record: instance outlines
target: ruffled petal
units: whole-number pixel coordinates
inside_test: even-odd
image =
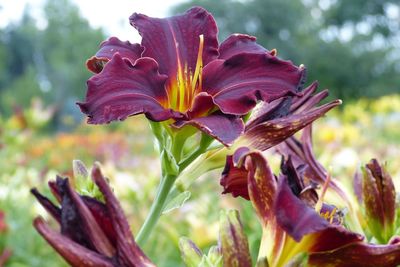
[[[183,120],[179,120],[172,125],[178,129],[188,125],[190,125],[195,127],[214,138],[226,146],[230,146],[236,138],[237,139],[243,132],[244,128],[244,124],[241,118],[237,116],[230,115],[226,115],[219,112],[216,112],[207,116],[203,117],[191,118],[193,119],[185,121]]]
[[[190,9],[183,14],[163,19],[157,18],[152,18],[142,14],[134,13],[130,18],[130,22],[139,32],[142,37],[142,45],[146,48],[142,56],[150,57],[156,60],[160,66],[160,73],[167,74],[171,82],[176,79],[179,68],[183,68],[187,67],[186,76],[195,72],[200,41],[199,36],[204,35],[204,45],[202,53],[202,58],[203,66],[218,56],[217,27],[214,18],[204,8],[196,7]]]
[[[88,69],[93,72],[97,73],[101,72],[105,64],[112,58],[115,53],[120,53],[121,57],[129,60],[133,64],[136,60],[136,59],[140,58],[142,53],[144,49],[140,44],[132,44],[128,41],[124,42],[115,37],[112,37],[102,43],[98,52],[94,56],[87,60],[86,64]]]
[[[292,95],[296,95],[304,83],[305,69],[302,67],[296,67],[291,62],[281,60],[274,56],[267,53],[259,54],[242,53],[234,56],[226,60],[219,59],[213,61],[203,68],[203,77],[202,90],[212,95],[215,103],[224,113],[239,115],[243,115],[249,112],[256,104],[258,100],[269,102],[284,96]]]
[[[72,266],[93,267],[91,266],[108,267],[112,267],[114,266],[111,261],[107,258],[84,247],[76,243],[70,239],[58,233],[50,228],[42,218],[39,217],[34,220],[34,226],[36,229],[57,252]]]
[[[256,37],[243,34],[232,34],[225,40],[221,44],[219,48],[219,59],[227,59],[235,55],[242,53],[250,53],[261,54],[269,52],[269,51],[260,45],[256,43]]]
[[[115,54],[109,63],[107,63],[102,72],[94,76],[88,80],[88,89],[85,102],[78,103],[83,113],[87,114],[89,118],[87,123],[98,124],[108,123],[115,120],[123,120],[130,116],[143,113],[150,119],[156,121],[163,121],[175,116],[180,116],[169,109],[164,108],[168,100],[164,86],[167,76],[159,74],[157,64],[153,59],[147,58],[141,58],[137,60],[133,66],[127,61],[122,58],[120,54]]]

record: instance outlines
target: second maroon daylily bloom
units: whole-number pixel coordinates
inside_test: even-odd
[[[34,225],[37,230],[46,240],[67,262],[73,266],[87,267],[92,266],[114,267],[118,266],[137,267],[155,266],[146,256],[135,242],[131,233],[128,222],[124,215],[120,205],[97,165],[94,165],[91,177],[105,198],[105,204],[93,198],[85,196],[81,196],[73,190],[68,180],[58,177],[56,181],[48,183],[56,199],[61,203],[59,208],[47,198],[39,193],[36,189],[30,190],[33,194],[43,206],[61,226],[61,233],[51,229],[45,221],[40,217],[34,219]]]
[[[130,18],[131,24],[138,30],[142,37],[141,45],[121,41],[114,37],[102,43],[99,52],[86,63],[89,69],[96,73],[88,82],[88,89],[85,102],[79,104],[83,112],[89,116],[89,123],[100,124],[123,119],[143,112],[152,121],[163,121],[171,119],[176,128],[191,125],[210,135],[226,145],[230,145],[243,131],[244,126],[241,117],[246,114],[260,101],[269,102],[285,96],[298,94],[304,82],[304,68],[294,66],[291,62],[278,59],[274,51],[270,52],[256,43],[255,37],[241,34],[232,35],[219,45],[217,39],[217,26],[211,14],[199,7],[194,7],[183,14],[163,19],[150,17],[135,13]]]
[[[263,226],[263,236],[260,251],[259,259],[263,261],[268,260],[269,266],[285,266],[299,254],[304,253],[308,255],[308,266],[319,266],[323,265],[336,266],[395,266],[400,264],[400,244],[394,242],[387,245],[377,245],[366,243],[362,236],[346,229],[342,224],[340,212],[332,205],[322,204],[315,190],[315,185],[311,182],[307,183],[304,177],[304,168],[295,168],[290,158],[282,164],[282,173],[278,178],[273,175],[266,160],[260,152],[241,149],[232,158],[233,162],[230,168],[225,170],[225,175],[235,174],[236,178],[240,175],[244,175],[247,183],[242,185],[247,188],[247,196],[251,201],[258,215]]]

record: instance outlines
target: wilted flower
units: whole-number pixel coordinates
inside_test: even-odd
[[[318,87],[318,83],[314,82],[303,91],[301,96],[291,96],[278,99],[270,103],[262,103],[251,115],[249,121],[246,122],[244,134],[237,140],[237,146],[241,146],[245,145],[263,151],[272,147],[280,143],[286,139],[324,115],[333,108],[341,104],[341,100],[335,100],[321,106],[317,106],[320,102],[328,96],[328,90],[324,90],[318,93],[315,93]]]
[[[236,152],[224,171],[225,180],[230,192],[251,200],[263,226],[263,236],[260,249],[259,260],[263,261],[267,260],[270,266],[284,266],[300,255],[307,254],[307,266],[395,266],[400,264],[400,244],[395,240],[387,245],[376,245],[363,242],[364,237],[348,230],[342,225],[343,219],[339,210],[334,206],[325,204],[317,193],[315,184],[311,182],[306,183],[304,179],[304,167],[295,168],[290,157],[282,166],[282,172],[278,178],[273,175],[266,160],[260,152],[241,149]],[[329,184],[325,182],[324,189]]]
[[[61,226],[60,233],[51,229],[45,221],[41,217],[37,217],[34,221],[34,225],[37,230],[46,240],[67,262],[73,266],[89,267],[90,266],[125,266],[129,267],[148,266],[154,266],[136,243],[130,230],[128,222],[119,203],[101,172],[99,167],[95,164],[92,170],[91,177],[103,195],[106,203],[103,203],[94,198],[87,196],[82,196],[74,191],[69,182],[68,178],[57,177],[56,182],[49,182],[50,188],[53,194],[60,204],[60,208],[52,203],[49,199],[42,195],[35,189],[30,190],[33,194],[42,205]]]
[[[163,19],[153,18],[140,14],[133,14],[130,18],[130,23],[138,30],[142,37],[141,45],[121,41],[114,37],[102,43],[99,51],[87,63],[88,68],[96,74],[88,82],[88,89],[85,102],[79,104],[83,112],[89,116],[89,123],[100,124],[123,119],[143,112],[151,121],[168,121],[176,128],[191,125],[229,146],[243,131],[244,127],[242,116],[252,110],[258,101],[270,102],[284,96],[295,95],[301,90],[304,80],[305,68],[294,66],[291,62],[277,59],[275,50],[269,51],[256,43],[256,37],[240,34],[234,34],[218,45],[217,34],[218,30],[212,15],[200,7],[193,7],[183,14]]]

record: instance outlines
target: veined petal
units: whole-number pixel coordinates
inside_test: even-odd
[[[93,267],[91,266],[108,267],[112,267],[114,266],[109,259],[88,249],[87,248],[76,243],[70,239],[51,229],[42,218],[39,217],[34,220],[34,226],[37,230],[56,251],[72,266]]]
[[[223,265],[231,267],[248,267],[252,266],[252,263],[249,248],[247,237],[244,232],[243,226],[240,220],[238,211],[234,210],[221,212],[220,219],[220,237],[221,249],[223,257]]]
[[[203,90],[213,96],[215,104],[225,113],[239,115],[243,115],[249,112],[256,104],[258,99],[269,103],[278,98],[290,95],[296,95],[304,83],[305,69],[302,67],[296,67],[291,62],[281,60],[274,56],[267,53],[261,54],[242,53],[233,56],[226,60],[219,59],[213,61],[204,67],[203,72],[203,81],[202,86]]]
[[[177,115],[172,111],[167,109],[162,106],[167,104],[167,95],[164,86],[167,76],[159,74],[157,64],[153,59],[147,58],[141,58],[137,60],[133,66],[125,60],[119,54],[115,54],[109,63],[104,67],[103,71],[88,80],[88,89],[86,97],[86,102],[78,103],[83,113],[87,114],[89,118],[88,122],[94,124],[99,124],[108,123],[115,120],[123,120],[129,116],[144,113],[147,118],[156,121],[163,121]]]
[[[142,45],[146,48],[142,56],[150,57],[156,60],[160,66],[160,73],[168,75],[169,79],[176,79],[179,67],[183,68],[187,65],[187,75],[195,72],[199,47],[199,36],[204,35],[204,45],[202,55],[203,66],[218,56],[217,26],[214,19],[211,14],[201,7],[195,7],[190,9],[183,14],[167,18],[152,18],[142,14],[134,13],[130,18],[130,22],[139,32],[142,37]]]
[[[374,267],[378,266],[393,267],[400,265],[400,244],[384,245],[374,245],[361,242],[357,242],[355,243],[341,247],[332,251],[323,252],[310,254],[308,262],[309,266],[321,266],[344,267]]]
[[[96,163],[93,167],[91,176],[93,180],[100,190],[104,196],[106,203],[107,208],[111,218],[116,234],[117,243],[118,259],[122,264],[126,264],[128,266],[147,267],[154,266],[154,265],[147,257],[136,243],[131,232],[128,222],[118,201],[102,174],[99,167]]]
[[[129,60],[133,65],[136,59],[140,58],[142,53],[144,49],[140,44],[132,44],[128,41],[124,42],[115,37],[112,37],[107,40],[101,43],[99,51],[94,56],[87,60],[86,64],[88,69],[93,72],[97,73],[101,72],[105,64],[112,58],[115,53],[120,53],[121,57]]]
[[[269,52],[269,51],[260,45],[256,43],[256,37],[243,34],[232,34],[225,40],[221,44],[219,48],[219,54],[220,52],[219,59],[227,59],[235,55],[242,53],[250,53],[261,54]]]
[[[195,127],[214,138],[226,146],[230,146],[236,138],[238,138],[242,133],[244,129],[244,124],[241,118],[237,116],[221,114],[219,111],[204,117],[193,118],[187,121],[179,120],[172,125],[177,128],[181,128],[187,125],[190,125]]]
[[[341,104],[340,99],[308,111],[268,121],[256,125],[250,129],[246,129],[245,134],[241,138],[252,147],[262,150],[265,150],[283,141],[322,116],[331,109]]]
[[[274,204],[276,196],[277,190],[277,184],[276,179],[271,170],[266,160],[262,154],[258,151],[254,151],[247,154],[246,156],[245,163],[246,168],[249,172],[248,177],[248,185],[249,195],[256,212],[264,226],[268,224],[269,221],[273,221],[275,216],[274,211]]]

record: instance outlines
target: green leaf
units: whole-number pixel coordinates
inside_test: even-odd
[[[191,194],[189,191],[186,191],[179,194],[172,199],[166,204],[162,213],[163,214],[169,213],[170,212],[175,209],[177,209],[183,206],[186,201],[190,198]]]

